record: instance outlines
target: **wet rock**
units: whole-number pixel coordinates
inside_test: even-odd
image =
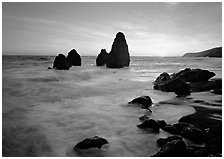
[[[191,124],[183,122],[180,122],[173,124],[173,127],[180,133],[183,129],[184,128],[189,126],[193,126]]]
[[[48,67],[48,69],[53,69],[50,67]]]
[[[181,136],[194,142],[200,142],[198,143],[203,142],[205,141],[204,133],[200,130],[200,129],[193,126],[189,126],[184,128],[183,129],[180,134]]]
[[[175,74],[172,74],[172,78],[178,78],[185,82],[196,82],[207,81],[209,81],[207,80],[216,75],[215,74],[214,72],[211,72],[207,70],[197,69],[193,69],[187,68],[183,70],[182,70],[179,72]]]
[[[53,63],[53,67],[54,69],[63,70],[69,70],[70,66],[70,65],[67,60],[65,56],[62,54],[58,54],[58,56],[56,56]]]
[[[162,129],[168,124],[164,121],[166,120],[157,120],[157,122],[160,128]]]
[[[142,108],[147,109],[149,108],[147,107],[149,107],[153,104],[151,98],[148,96],[143,96],[136,98],[129,102],[128,104],[138,104],[142,106]]]
[[[75,49],[73,49],[68,53],[67,58],[68,63],[72,66],[81,66],[81,57],[80,56]]]
[[[156,79],[154,83],[154,85],[164,84],[170,81],[171,79],[168,73],[167,72],[163,72],[163,73],[159,75]]]
[[[102,66],[106,64],[108,56],[108,54],[105,49],[101,49],[100,55],[99,53],[96,59],[96,65],[98,66]]]
[[[161,138],[157,140],[157,144],[161,147],[165,144],[172,141],[177,140],[183,140],[181,136],[173,135],[175,136],[170,136],[166,138]]]
[[[154,155],[151,157],[183,157],[187,155],[186,145],[184,141],[179,139],[177,140],[173,140],[164,144],[161,148],[159,152],[158,152]]]
[[[130,57],[128,47],[124,34],[120,32],[118,32],[115,39],[114,40],[111,51],[110,51],[106,65],[109,68],[117,68],[128,67],[130,62]]]
[[[179,132],[176,128],[171,125],[167,125],[162,128],[162,129],[167,132],[172,134],[177,135],[179,134]]]
[[[105,139],[101,137],[96,136],[92,138],[90,138],[84,139],[84,140],[75,145],[74,149],[83,149],[96,148],[100,149],[103,145],[108,144],[108,141]]]
[[[185,96],[190,94],[190,89],[189,85],[184,82],[178,78],[174,78],[176,79],[173,79],[167,82],[156,84],[158,83],[154,83],[154,89],[163,91],[168,92],[174,92],[179,96]]]
[[[153,119],[149,119],[144,121],[140,124],[136,126],[142,129],[146,129],[150,128],[151,129],[155,132],[159,132],[159,128],[160,130],[158,123]]]
[[[197,92],[207,91],[214,90],[221,90],[222,88],[222,79],[213,79],[209,81],[197,82],[191,82],[190,85],[191,90]]]

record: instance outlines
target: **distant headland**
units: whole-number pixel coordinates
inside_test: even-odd
[[[185,57],[214,57],[221,58],[222,56],[222,47],[218,47],[214,48],[207,50],[199,52],[193,53],[187,53],[182,56]]]

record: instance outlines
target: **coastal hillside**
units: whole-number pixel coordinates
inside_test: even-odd
[[[222,47],[218,47],[214,48],[207,50],[199,52],[193,53],[187,53],[182,56],[185,57],[222,57]]]

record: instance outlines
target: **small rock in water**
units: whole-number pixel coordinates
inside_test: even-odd
[[[67,60],[65,56],[62,54],[57,54],[59,55],[55,57],[53,64],[53,68],[59,70],[69,70],[70,66],[70,65]]]
[[[149,119],[144,121],[140,124],[136,126],[142,129],[146,129],[149,128],[153,130],[155,132],[159,132],[159,128],[160,130],[158,123],[153,119]]]
[[[139,120],[143,122],[146,120],[147,120],[151,119],[146,115],[142,115],[144,116],[139,117]]]
[[[105,49],[101,49],[100,55],[99,53],[96,59],[96,65],[98,66],[102,66],[106,64],[108,56],[108,54]]]
[[[96,148],[100,149],[103,145],[108,144],[108,141],[105,139],[101,137],[96,136],[92,138],[90,138],[84,139],[84,140],[75,145],[74,149],[78,148],[79,149],[83,149]]]
[[[82,60],[80,56],[75,49],[73,49],[68,53],[67,58],[68,63],[72,66],[81,66],[82,62],[81,64],[81,60]]]
[[[157,122],[160,128],[162,129],[168,124],[164,121],[166,120],[157,120]]]
[[[193,126],[189,126],[184,128],[183,129],[180,134],[181,134],[181,136],[194,142],[204,142],[205,140],[204,133],[200,129]]]
[[[144,107],[142,108],[148,109],[148,107],[149,107],[153,104],[151,98],[148,96],[140,96],[142,97],[138,97],[129,102],[128,104],[140,104],[140,105]]]
[[[166,127],[165,125],[163,129],[162,127],[163,130],[167,132],[172,134],[176,135],[180,134],[179,133],[178,129],[177,131],[176,128],[171,125],[166,125]]]
[[[48,69],[53,69],[50,67],[48,67]]]

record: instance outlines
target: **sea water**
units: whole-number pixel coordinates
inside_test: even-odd
[[[3,56],[2,63],[2,98],[3,156],[106,156],[110,157],[117,156],[149,156],[155,154],[160,148],[156,145],[156,140],[161,137],[169,136],[169,134],[161,130],[159,134],[139,129],[136,125],[140,124],[139,117],[146,114],[155,119],[164,119],[169,123],[176,123],[181,116],[194,113],[195,110],[184,100],[178,99],[173,92],[168,93],[159,91],[153,89],[153,82],[162,72],[174,73],[186,68],[200,68],[215,72],[216,74],[215,78],[221,78],[222,74],[222,62],[221,58],[194,58],[172,57],[131,57],[130,67],[119,69],[109,69],[105,67],[97,67],[95,63],[96,57],[82,57],[82,66],[72,67],[68,70],[62,70],[46,69],[53,64],[54,56]],[[108,140],[109,144],[104,146],[100,150],[94,149],[75,151],[73,149],[76,144],[86,138],[94,137],[99,136]],[[131,106],[126,103],[137,97],[144,95],[150,96],[154,104],[151,109],[153,113],[135,106]],[[161,104],[156,103],[171,99],[178,100],[180,104],[165,103]]]

